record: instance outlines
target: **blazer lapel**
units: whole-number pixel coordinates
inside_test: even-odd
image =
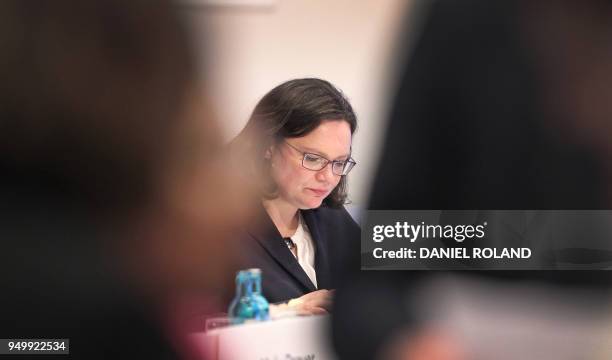
[[[323,233],[319,227],[314,212],[316,210],[302,210],[302,216],[307,226],[315,246],[315,267],[318,289],[328,289],[332,287],[331,275],[330,272],[328,258],[328,248],[327,243],[328,239],[325,238]]]
[[[270,255],[275,260],[292,276],[302,285],[310,291],[316,290],[316,288],[286,245],[276,227],[262,206],[257,223],[250,227],[249,232],[264,248]]]

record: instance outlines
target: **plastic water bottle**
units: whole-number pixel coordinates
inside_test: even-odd
[[[250,320],[255,321],[264,321],[269,319],[269,303],[261,293],[261,269],[249,269],[238,271],[236,278],[236,294],[229,307],[228,314],[233,324],[240,324]]]

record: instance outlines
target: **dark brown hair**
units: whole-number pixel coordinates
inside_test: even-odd
[[[355,133],[357,126],[356,116],[349,102],[341,91],[325,80],[314,78],[304,78],[291,80],[280,84],[269,92],[259,101],[245,127],[234,141],[232,148],[235,154],[240,154],[242,162],[245,157],[250,163],[248,170],[249,176],[254,175],[265,198],[273,198],[277,196],[277,188],[269,176],[269,160],[265,159],[265,151],[272,145],[277,144],[285,139],[305,136],[319,126],[323,121],[334,120],[346,121],[350,126],[351,134]],[[339,207],[347,202],[347,180],[344,175],[336,187],[322,203],[330,207]]]

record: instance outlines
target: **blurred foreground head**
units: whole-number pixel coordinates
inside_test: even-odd
[[[371,196],[371,209],[605,209],[611,207],[610,164],[612,137],[611,116],[612,28],[609,14],[612,4],[606,0],[570,1],[489,1],[471,0],[461,3],[442,1],[416,2],[423,7],[414,13],[426,13],[427,20],[414,19],[411,25],[423,23],[413,44],[400,44],[409,55],[401,76],[385,141],[385,148]]]
[[[205,103],[187,30],[177,5],[169,1],[146,0],[124,1],[115,0],[34,2],[17,0],[0,2],[0,187],[3,200],[1,217],[28,218],[32,231],[25,238],[34,243],[53,242],[56,248],[69,248],[77,244],[95,249],[102,242],[77,235],[69,228],[95,224],[89,231],[99,236],[102,228],[114,242],[106,245],[117,254],[117,263],[127,263],[131,273],[161,288],[214,287],[218,285],[218,275],[229,260],[228,246],[224,241],[229,230],[240,217],[240,209],[226,190],[237,196],[221,158],[219,134]],[[64,223],[69,236],[48,237],[42,225],[54,216]],[[9,249],[17,252],[24,243],[16,241]]]
[[[138,206],[150,198],[162,167],[172,156],[179,133],[186,125],[185,111],[190,93],[194,90],[195,70],[185,30],[171,4],[164,1],[71,1],[62,0],[49,3],[29,1],[5,1],[0,4],[1,85],[0,161],[3,181],[36,190],[42,195],[51,194],[59,200],[78,203],[92,211],[126,209]]]

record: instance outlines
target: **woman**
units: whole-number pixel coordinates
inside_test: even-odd
[[[249,159],[248,173],[255,182],[262,196],[261,216],[248,229],[245,239],[245,267],[256,267],[262,270],[264,296],[272,303],[286,302],[300,311],[310,313],[323,313],[330,310],[332,291],[342,273],[347,270],[348,251],[359,249],[360,228],[343,207],[347,198],[347,175],[356,163],[351,157],[352,136],[356,129],[356,117],[350,104],[340,91],[328,82],[320,79],[308,78],[288,81],[276,87],[263,97],[256,106],[246,126],[234,142],[234,156],[239,155],[242,164]]]

